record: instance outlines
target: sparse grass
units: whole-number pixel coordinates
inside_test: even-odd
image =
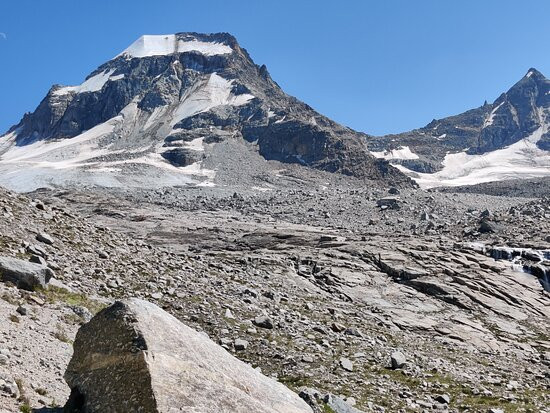
[[[48,395],[46,394],[48,393],[46,389],[42,388],[37,388],[36,387],[35,392],[38,394],[42,396]]]
[[[30,401],[28,397],[26,396],[25,387],[22,379],[18,378],[15,381],[15,382],[18,388],[20,394],[19,399],[22,403],[19,408],[19,411],[25,413],[31,413],[32,409],[30,405]]]
[[[59,323],[57,326],[57,330],[53,333],[54,337],[61,341],[65,343],[72,344],[72,340],[67,336],[67,334],[64,329]]]
[[[72,306],[79,306],[87,308],[94,315],[106,306],[102,303],[91,299],[84,294],[80,293],[70,292],[64,289],[50,286],[46,289],[42,289],[38,290],[47,302],[52,303],[63,303]]]
[[[322,407],[321,408],[322,413],[337,413],[328,405],[323,403]]]
[[[10,314],[9,318],[10,320],[11,321],[15,323],[19,323],[20,322],[20,318],[16,315],[14,314]]]
[[[17,305],[18,304],[18,300],[16,298],[9,294],[8,293],[4,293],[1,298],[6,302],[13,305]]]
[[[87,321],[82,317],[80,316],[75,313],[70,313],[68,314],[64,314],[62,317],[63,321],[64,321],[68,324],[82,325]]]
[[[307,377],[299,376],[283,376],[278,378],[278,380],[286,386],[295,391],[298,391],[299,388],[304,387],[311,387],[311,379]]]
[[[32,413],[32,409],[30,405],[28,403],[24,403],[19,407],[19,411],[23,413]]]

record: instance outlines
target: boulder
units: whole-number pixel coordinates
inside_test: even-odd
[[[396,196],[388,196],[377,200],[377,206],[381,208],[388,209],[399,209],[400,207],[400,198]]]
[[[396,351],[392,353],[390,357],[390,361],[392,369],[399,369],[405,366],[406,362],[406,357],[400,351]]]
[[[46,266],[10,257],[0,257],[0,279],[5,282],[12,282],[19,288],[29,290],[33,290],[38,287],[45,288],[48,282],[53,275],[53,271]]]
[[[310,407],[294,393],[280,383],[264,376],[250,366],[238,360],[203,334],[188,327],[152,303],[137,299],[116,302],[100,312],[88,323],[82,326],[78,332],[74,344],[74,353],[64,376],[71,389],[71,395],[65,407],[65,412],[144,412],[159,412],[220,413],[224,412],[293,413],[311,413]]]
[[[359,410],[348,404],[345,400],[340,397],[331,394],[327,394],[324,398],[325,405],[331,410],[327,410],[336,413],[364,413]]]
[[[36,237],[37,241],[44,243],[48,245],[53,245],[54,243],[54,239],[48,234],[44,232],[40,232]]]
[[[259,327],[267,329],[273,329],[274,325],[272,320],[269,317],[265,316],[257,316],[253,321],[254,324]]]
[[[500,224],[494,222],[487,219],[482,219],[479,226],[478,231],[481,233],[494,233],[501,232],[503,228]]]

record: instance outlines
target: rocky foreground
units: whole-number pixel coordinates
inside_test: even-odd
[[[65,404],[75,383],[69,361],[84,345],[85,326],[74,339],[79,327],[116,300],[133,297],[154,303],[182,322],[203,333],[239,359],[295,391],[316,411],[356,412],[381,411],[548,411],[550,382],[550,296],[537,276],[517,271],[507,259],[493,260],[490,252],[498,246],[543,251],[550,248],[550,210],[545,199],[364,187],[357,181],[325,188],[298,181],[276,192],[247,189],[172,189],[153,191],[40,191],[29,197],[2,191],[0,198],[0,256],[34,263],[41,286],[15,285],[11,278],[0,284],[0,405],[9,411],[46,411]],[[547,267],[549,263],[525,256],[521,265]],[[218,364],[214,359],[204,357],[205,369]]]

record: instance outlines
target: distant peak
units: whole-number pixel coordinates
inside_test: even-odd
[[[532,78],[530,77],[537,79],[545,79],[545,76],[535,68],[530,68],[527,72],[525,76],[527,78]]]
[[[232,53],[233,50],[231,44],[235,42],[231,35],[223,34],[213,34],[213,35],[193,33],[176,33],[178,34],[155,35],[143,35],[116,57],[123,56],[138,58],[176,54],[176,53],[197,52],[207,56],[219,55]]]

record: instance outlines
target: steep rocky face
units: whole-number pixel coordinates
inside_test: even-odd
[[[535,69],[529,69],[526,75],[506,92],[501,95],[491,104],[486,103],[482,106],[455,116],[433,121],[422,128],[400,134],[369,138],[369,147],[374,155],[400,165],[400,169],[427,186],[472,184],[519,177],[528,178],[550,175],[550,136],[549,132],[550,118],[550,81]]]
[[[383,161],[377,161],[367,150],[365,135],[344,127],[319,114],[307,105],[284,93],[271,78],[265,66],[258,67],[230,34],[213,34],[181,33],[167,36],[143,36],[122,53],[98,68],[81,85],[68,87],[54,86],[33,113],[27,115],[0,140],[0,169],[9,171],[22,164],[54,176],[50,179],[55,183],[68,180],[90,182],[89,175],[97,176],[94,182],[112,187],[113,176],[106,173],[116,168],[115,181],[124,175],[149,174],[141,169],[152,168],[163,177],[161,184],[183,184],[197,176],[213,176],[212,171],[202,172],[201,162],[211,147],[221,141],[240,139],[254,144],[258,153],[266,159],[298,164],[364,178],[389,180],[396,184],[411,184],[406,177]],[[65,169],[61,178],[51,171]],[[14,187],[13,180],[3,184]],[[82,170],[89,176],[82,178]]]
[[[540,128],[547,125],[546,112],[550,107],[550,81],[535,69],[530,69],[527,74],[506,93],[502,94],[492,105],[492,110],[487,119],[485,119],[480,132],[477,146],[470,148],[471,152],[484,153],[512,144],[531,135]],[[546,129],[544,142],[537,141],[538,147],[545,146],[548,142],[549,134]]]

